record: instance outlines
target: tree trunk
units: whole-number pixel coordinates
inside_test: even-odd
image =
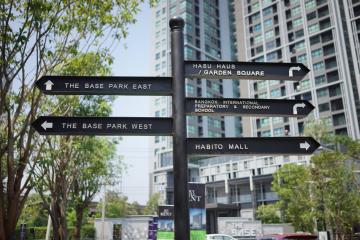
[[[83,215],[84,210],[83,207],[78,205],[75,209],[76,213],[76,221],[75,226],[72,237],[73,240],[80,240],[81,238],[81,227],[82,223]]]
[[[51,210],[53,215],[52,218],[53,232],[54,236],[54,240],[67,240],[67,232],[66,215],[66,211],[63,210],[67,209],[64,207],[62,202],[60,200],[60,204],[59,202],[55,203],[52,204],[52,210]],[[52,201],[55,202],[57,201]]]

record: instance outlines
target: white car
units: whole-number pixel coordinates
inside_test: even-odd
[[[206,240],[236,240],[236,239],[228,235],[222,234],[207,234],[206,236]]]

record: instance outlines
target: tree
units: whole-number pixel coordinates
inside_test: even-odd
[[[313,231],[313,213],[312,211],[313,205],[308,182],[310,181],[310,171],[306,166],[290,164],[285,164],[273,174],[274,179],[272,183],[272,187],[274,191],[276,191],[280,198],[279,203],[279,207],[284,210],[284,218],[285,222],[291,222],[294,226],[296,231]]]
[[[45,139],[35,136],[34,129],[30,128],[30,123],[35,120],[36,115],[45,110],[47,104],[41,101],[41,93],[34,88],[34,81],[43,75],[52,74],[54,69],[67,59],[75,56],[80,52],[85,53],[92,49],[108,54],[110,51],[102,51],[105,47],[103,39],[111,38],[118,40],[126,36],[127,25],[135,22],[134,16],[139,10],[139,3],[143,0],[133,0],[115,1],[111,0],[95,1],[24,1],[5,0],[0,3],[0,77],[1,81],[0,88],[0,204],[0,240],[11,239],[13,235],[18,220],[27,198],[32,188],[31,181],[34,169],[38,162],[43,151]]]
[[[30,194],[26,202],[23,210],[21,215],[19,219],[19,223],[26,223],[28,228],[29,227],[35,227],[46,226],[48,218],[48,215],[46,210],[43,206],[42,201],[39,195],[34,193],[35,194]]]
[[[257,208],[256,215],[257,219],[261,221],[261,222],[265,224],[269,224],[280,223],[279,211],[278,207],[274,204],[269,204],[271,205],[261,205]]]
[[[79,147],[77,150],[78,154],[75,159],[76,165],[76,177],[73,182],[73,186],[70,190],[70,198],[72,203],[72,207],[75,209],[76,219],[74,231],[72,235],[72,239],[80,239],[80,235],[83,217],[85,210],[93,199],[96,193],[98,193],[102,185],[109,181],[110,178],[113,178],[113,165],[111,161],[115,159],[115,143],[112,143],[105,139],[91,137],[93,138],[82,138],[82,141],[78,142]]]
[[[152,195],[146,205],[144,210],[144,214],[149,215],[156,215],[158,211],[158,207],[159,203],[160,193],[156,193]]]
[[[116,158],[115,147],[116,141],[108,138],[81,136],[63,136],[57,137],[51,136],[46,138],[45,151],[42,155],[43,159],[35,168],[34,182],[36,190],[38,191],[46,206],[52,219],[55,239],[67,239],[67,223],[68,201],[72,200],[76,214],[76,218],[75,231],[73,235],[75,239],[80,238],[80,231],[84,209],[86,208],[103,183],[104,179],[110,175],[110,161]],[[112,97],[100,96],[91,96],[49,97],[52,106],[60,112],[65,112],[72,116],[108,116],[111,112],[111,107]],[[63,75],[72,75],[75,73],[87,75],[94,75],[109,74],[109,68],[110,58],[107,63],[99,54],[93,53],[87,53],[79,56],[66,62],[59,72]],[[47,192],[51,193],[49,198]]]
[[[312,165],[310,168],[312,181],[313,195],[315,199],[316,218],[318,221],[318,226],[319,230],[332,230],[334,240],[335,239],[344,239],[353,234],[353,226],[360,221],[360,194],[359,189],[360,186],[354,174],[354,159],[350,158],[347,154],[337,151],[324,151],[312,157]]]
[[[358,180],[355,176],[354,171],[359,171],[360,143],[346,136],[329,134],[322,121],[316,121],[305,127],[305,131],[324,143],[325,148],[320,152],[312,156],[310,166],[285,165],[274,174],[273,188],[281,198],[280,205],[286,211],[286,220],[292,222],[297,230],[302,230],[311,231],[313,226],[322,231],[329,230],[333,233],[333,239],[343,239],[351,237],[354,225],[360,221],[360,186]]]

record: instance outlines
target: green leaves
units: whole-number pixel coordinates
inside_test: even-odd
[[[318,231],[331,230],[334,234],[333,238],[343,238],[352,233],[352,226],[356,223],[360,221],[360,186],[358,180],[355,176],[355,172],[359,170],[358,158],[354,158],[354,156],[359,156],[360,143],[345,136],[339,136],[323,135],[323,141],[334,146],[336,150],[325,150],[311,157],[311,163],[309,166],[285,165],[274,174],[273,188],[280,197],[279,206],[285,213],[285,220],[291,222],[295,226],[296,230],[307,231],[312,231],[316,225]]]

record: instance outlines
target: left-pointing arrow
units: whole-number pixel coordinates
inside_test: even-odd
[[[53,128],[53,123],[45,121],[41,124],[41,126],[45,131],[49,128]]]

